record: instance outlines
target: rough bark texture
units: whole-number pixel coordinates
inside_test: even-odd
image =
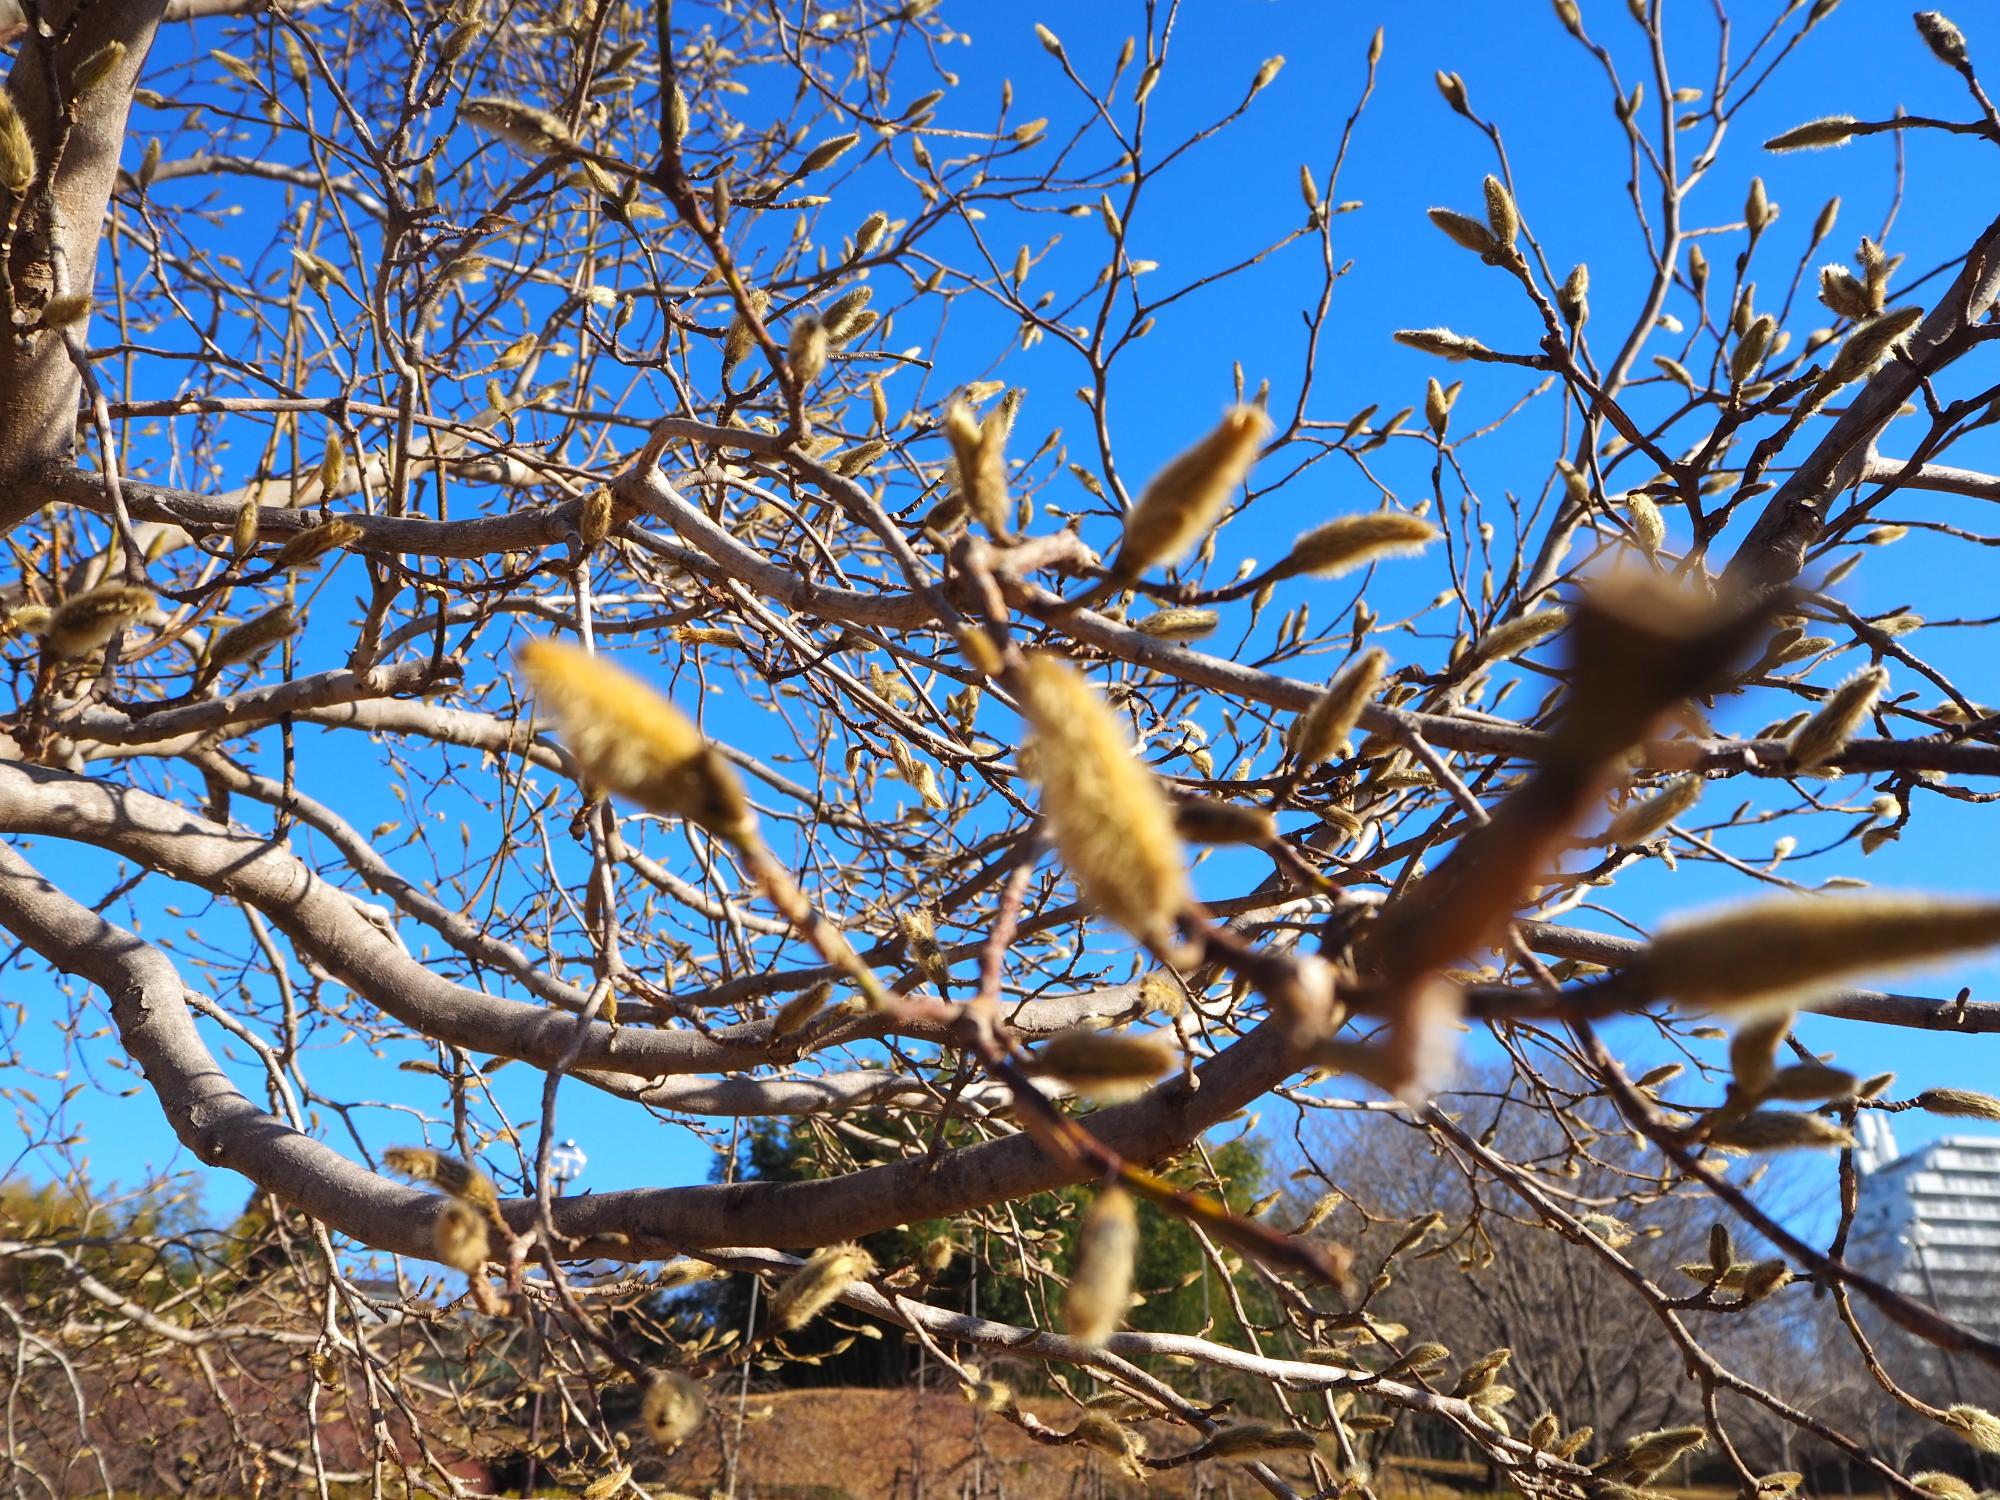
[[[19,318],[32,316],[63,286],[73,292],[94,287],[97,252],[126,137],[126,124],[137,78],[166,7],[165,0],[67,0],[48,9],[45,32],[29,31],[7,82],[34,146],[39,171],[6,265]],[[0,528],[12,527],[40,505],[40,497],[6,482],[12,477],[67,456],[73,448],[80,383],[59,330],[44,328],[21,337],[0,337]],[[126,48],[121,61],[80,101],[74,100],[71,79],[79,64],[115,42]]]

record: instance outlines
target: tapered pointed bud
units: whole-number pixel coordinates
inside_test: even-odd
[[[1852,139],[1858,121],[1852,115],[1836,114],[1809,121],[1783,132],[1765,142],[1765,149],[1776,152],[1826,148],[1841,145]]]
[[[1769,1152],[1798,1149],[1828,1149],[1853,1145],[1853,1137],[1844,1127],[1820,1115],[1781,1111],[1766,1111],[1751,1114],[1715,1126],[1708,1135],[1713,1144],[1754,1152]]]
[[[1461,247],[1483,256],[1495,256],[1499,248],[1490,230],[1481,222],[1467,215],[1443,207],[1435,207],[1427,211],[1431,222]]]
[[[1272,427],[1269,417],[1253,403],[1231,407],[1216,430],[1168,464],[1144,490],[1126,518],[1124,538],[1112,569],[1115,579],[1134,580],[1154,567],[1178,561],[1211,531],[1225,506],[1245,479]]]
[[[1185,643],[1204,638],[1219,628],[1220,616],[1215,610],[1188,607],[1171,607],[1156,611],[1135,623],[1134,628],[1153,638]]]
[[[1313,1433],[1266,1423],[1239,1422],[1212,1434],[1200,1451],[1207,1458],[1238,1463],[1262,1462],[1279,1459],[1307,1457],[1317,1454],[1318,1445]]]
[[[101,585],[70,597],[55,606],[42,632],[46,650],[53,656],[67,658],[86,656],[105,646],[120,631],[144,618],[157,607],[154,592],[140,585],[114,583]]]
[[[1451,405],[1451,401],[1444,389],[1434,377],[1427,381],[1425,405],[1426,419],[1434,435],[1441,439],[1447,435]]]
[[[1100,1193],[1085,1216],[1078,1233],[1076,1258],[1064,1304],[1065,1323],[1071,1336],[1089,1345],[1102,1344],[1120,1326],[1131,1302],[1133,1273],[1139,1242],[1136,1206],[1128,1193],[1115,1185]]]
[[[1769,201],[1762,177],[1753,177],[1744,208],[1744,217],[1753,238],[1760,234],[1776,216],[1776,206]]]
[[[1897,345],[1923,321],[1926,311],[1919,307],[1904,307],[1885,313],[1855,328],[1830,366],[1826,377],[1827,383],[1837,387],[1869,374]]]
[[[1971,1118],[2000,1122],[2000,1098],[1976,1091],[1951,1088],[1936,1088],[1923,1091],[1915,1098],[1918,1107],[1929,1113],[1950,1117]]]
[[[1730,372],[1732,384],[1740,385],[1750,379],[1764,359],[1777,326],[1775,318],[1769,314],[1762,314],[1755,318],[1739,339],[1730,361]]]
[[[1628,518],[1642,546],[1650,552],[1659,550],[1666,540],[1666,524],[1659,506],[1644,492],[1634,491],[1625,498]]]
[[[1268,809],[1203,798],[1177,801],[1174,806],[1176,828],[1182,837],[1192,842],[1214,845],[1243,845],[1260,846],[1268,843],[1277,835],[1275,820]]]
[[[1424,519],[1401,511],[1387,509],[1334,518],[1299,536],[1287,557],[1271,569],[1272,576],[1281,578],[1304,574],[1331,579],[1384,558],[1415,555],[1441,534]]]
[[[2000,944],[2000,903],[1902,895],[1867,896],[1778,898],[1727,909],[1717,914],[1678,921],[1663,928],[1638,962],[1635,973],[1653,992],[1701,1009],[1804,1000],[1849,974],[1931,961]]]
[[[793,373],[801,385],[810,385],[825,371],[829,352],[829,340],[825,326],[819,318],[808,314],[797,317],[790,326],[787,348],[787,359]]]
[[[279,550],[275,559],[276,566],[286,569],[296,569],[314,566],[329,554],[360,539],[364,528],[357,522],[340,516],[323,523],[308,527],[289,538]]]
[[[955,402],[948,411],[943,426],[954,455],[960,491],[968,510],[996,537],[1008,532],[1009,501],[1004,453],[1004,434],[998,430],[989,431],[963,402]]]
[[[1367,705],[1372,701],[1386,671],[1389,655],[1380,648],[1370,648],[1345,667],[1298,720],[1292,732],[1292,752],[1301,770],[1308,770],[1333,758],[1350,739]]]
[[[1880,694],[1888,687],[1889,675],[1885,667],[1877,664],[1864,668],[1834,689],[1793,737],[1790,746],[1793,765],[1800,770],[1813,770],[1835,759],[1856,730],[1865,722]]]
[[[25,199],[37,173],[37,162],[32,140],[7,87],[0,83],[0,185],[17,204]]]
[[[847,1243],[824,1247],[815,1253],[773,1292],[769,1306],[770,1325],[782,1332],[793,1332],[805,1326],[839,1298],[854,1283],[873,1273],[876,1268],[872,1255],[858,1245]]]
[[[1830,264],[1821,268],[1819,275],[1820,300],[1837,315],[1858,321],[1869,317],[1875,310],[1864,284],[1843,265]]]
[[[692,721],[642,681],[581,648],[551,639],[527,643],[518,654],[521,669],[537,692],[543,710],[555,719],[587,780],[625,796],[656,814],[685,817],[723,838],[740,843],[754,832],[754,819],[734,772],[709,745]]]
[[[1502,249],[1511,251],[1515,245],[1520,226],[1518,210],[1511,192],[1497,177],[1488,174],[1483,184],[1488,225],[1494,240]]]
[[[1566,322],[1571,328],[1580,328],[1588,321],[1588,301],[1589,273],[1586,265],[1578,264],[1572,270],[1557,293],[1558,308]]]
[[[122,41],[114,40],[99,48],[79,63],[72,77],[72,89],[79,99],[86,97],[106,80],[125,59],[127,48]]]
[[[800,163],[796,175],[805,176],[830,166],[855,145],[860,137],[851,133],[832,137],[816,145]]]
[[[1601,841],[1610,846],[1626,847],[1646,842],[1694,806],[1699,799],[1705,783],[1700,774],[1688,774],[1673,779],[1650,797],[1634,802],[1622,811],[1606,829]]]
[[[1939,11],[1923,11],[1915,14],[1913,20],[1924,42],[1939,60],[1955,68],[1965,65],[1968,55],[1965,39],[1958,27]]]
[[[1568,610],[1557,607],[1517,617],[1496,626],[1478,639],[1473,648],[1474,657],[1481,662],[1494,662],[1509,659],[1562,629],[1569,622]]]
[[[1427,329],[1399,330],[1392,335],[1396,343],[1454,361],[1480,357],[1492,352],[1477,339],[1458,334],[1447,328],[1437,327]]]
[[[297,626],[291,605],[280,605],[225,631],[214,639],[207,657],[208,667],[214,668],[251,659],[295,633]]]
[[[1079,672],[1054,657],[1031,656],[1022,673],[1022,709],[1030,725],[1036,775],[1041,784],[1043,813],[1058,849],[1087,902],[1145,943],[1164,944],[1190,898],[1184,853],[1174,827],[1172,811],[1153,773],[1137,759],[1124,724]]]
[[[1078,1027],[1052,1035],[1039,1048],[1027,1068],[1032,1075],[1051,1078],[1068,1085],[1086,1097],[1107,1101],[1126,1099],[1143,1092],[1174,1065],[1179,1055],[1166,1034],[1157,1032],[1141,1034]]]

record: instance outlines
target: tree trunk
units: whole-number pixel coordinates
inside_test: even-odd
[[[34,149],[36,174],[24,204],[7,203],[4,187],[0,198],[14,227],[6,265],[15,327],[0,339],[0,529],[10,528],[44,503],[39,486],[28,481],[35,471],[71,456],[80,383],[59,329],[40,326],[42,310],[60,287],[71,293],[89,292],[139,71],[167,4],[162,0],[59,0],[25,38],[7,84]],[[116,42],[125,52],[80,102],[71,83],[79,66]]]

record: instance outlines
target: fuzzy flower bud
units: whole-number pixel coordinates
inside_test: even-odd
[[[1126,517],[1125,534],[1112,572],[1119,581],[1137,578],[1154,567],[1175,562],[1212,530],[1224,507],[1246,477],[1271,429],[1269,417],[1255,405],[1243,404],[1231,408],[1219,426],[1200,442],[1169,463],[1149,484]]]

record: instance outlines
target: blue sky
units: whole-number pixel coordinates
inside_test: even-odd
[[[1378,22],[1388,31],[1378,84],[1334,197],[1362,205],[1338,219],[1337,254],[1353,263],[1337,287],[1312,416],[1337,420],[1367,404],[1420,405],[1426,377],[1466,378],[1453,429],[1466,432],[1502,414],[1531,384],[1520,372],[1440,363],[1390,343],[1393,329],[1443,323],[1497,347],[1525,348],[1535,336],[1530,311],[1490,272],[1429,227],[1424,210],[1439,204],[1477,213],[1491,143],[1445,105],[1432,79],[1437,68],[1463,74],[1475,108],[1504,132],[1523,214],[1560,272],[1579,260],[1592,267],[1593,332],[1623,329],[1644,270],[1624,186],[1628,170],[1602,77],[1539,0],[1362,5],[1340,0],[1189,0],[1177,26],[1172,65],[1152,99],[1156,139],[1201,125],[1234,103],[1264,58],[1283,53],[1287,66],[1240,123],[1152,190],[1130,224],[1132,255],[1158,260],[1160,284],[1229,263],[1300,222],[1299,163],[1309,161],[1322,181],[1361,81],[1364,49]],[[1900,7],[1850,0],[1806,39],[1776,82],[1731,127],[1729,149],[1690,205],[1697,223],[1736,222],[1751,174],[1761,173],[1783,211],[1760,254],[1761,306],[1772,306],[1823,202],[1841,194],[1840,224],[1818,261],[1849,256],[1859,234],[1878,232],[1895,196],[1895,148],[1884,138],[1834,151],[1774,158],[1756,144],[1785,127],[1834,110],[1880,119],[1897,108],[1963,118],[1958,81],[1928,55]],[[1229,395],[1231,361],[1274,383],[1274,407],[1288,407],[1302,344],[1300,313],[1316,293],[1316,247],[1308,240],[1266,270],[1172,308],[1125,362],[1110,416],[1127,480],[1141,479],[1211,421]],[[1049,115],[1054,139],[1078,119],[1078,104],[1030,29],[1037,19],[1055,29],[1081,72],[1099,79],[1142,14],[1136,3],[1033,6],[949,0],[945,12],[971,39],[944,54],[963,80],[939,122],[985,125],[1006,78],[1015,86],[1014,120]],[[1909,253],[1903,280],[1958,252],[1992,212],[1992,167],[1971,142],[1912,140],[1890,248]],[[1930,801],[1907,836],[1856,867],[1851,849],[1799,876],[1860,872],[1879,886],[1991,892],[1989,808]],[[705,1179],[710,1154],[681,1131],[627,1118],[627,1111],[569,1084],[559,1129],[591,1151],[587,1187],[664,1185]],[[1914,537],[1875,553],[1840,591],[1864,615],[1916,600],[1932,619],[1987,614],[1993,594],[1978,550]],[[1811,1020],[1801,1034],[1862,1074],[1891,1069],[1924,1085],[1992,1086],[1995,1043]],[[131,1083],[92,1045],[96,1084],[69,1106],[97,1174],[130,1181],[155,1168],[189,1165],[146,1096],[115,1097]],[[1359,477],[1325,464],[1272,512],[1227,533],[1237,553],[1273,556],[1314,520],[1374,503]],[[1534,497],[1549,480],[1551,421],[1529,421],[1466,450],[1467,469],[1483,495]],[[407,819],[352,747],[304,734],[302,775],[340,776],[352,823]],[[1080,435],[1076,366],[1045,346],[1009,364],[1032,393],[1022,423],[1031,434],[1062,423]],[[1974,632],[1932,628],[1912,640],[1978,701],[2000,701],[1999,674]],[[1626,875],[1618,890],[1625,908],[1643,916],[1743,891],[1687,865],[1678,879]],[[316,1065],[333,1089],[416,1099],[418,1084],[332,1039]],[[1096,264],[1102,232],[1092,219],[1039,218],[1019,233],[1036,248],[1062,235],[1036,278]],[[1706,86],[1714,68],[1709,7],[1673,0],[1676,78]],[[972,312],[952,321],[936,389],[982,369],[1005,328]],[[1584,5],[1628,81],[1640,71],[1634,30],[1619,0]],[[59,1065],[46,1024],[56,997],[29,990],[18,1044],[37,1067]],[[1382,573],[1377,608],[1414,607],[1437,580],[1429,567]],[[1924,994],[1990,986],[2000,971],[1987,963],[1906,983]],[[176,31],[165,45],[193,56],[232,42],[233,24],[206,22]],[[109,860],[42,853],[87,891],[116,882]],[[1948,515],[1977,528],[1969,503],[1894,501],[1889,515]],[[1349,597],[1340,585],[1310,585],[1287,597],[1337,611]],[[501,1074],[517,1117],[534,1112],[525,1068]],[[149,935],[181,929],[160,896],[138,911]],[[1895,1119],[1906,1146],[1945,1129],[1914,1112]],[[185,891],[178,902],[199,922],[240,922]],[[1744,5],[1735,52],[1778,6]],[[723,704],[723,723],[755,749],[759,724]],[[1746,731],[1771,716],[1767,699],[1719,722]],[[1954,461],[1999,466],[1990,442],[1972,442]],[[426,812],[455,824],[465,804],[444,792]],[[869,208],[874,178],[858,183],[841,224]],[[1390,481],[1423,492],[1416,455]],[[1706,240],[1721,268],[1741,235]],[[1814,677],[1825,683],[1860,662],[1852,654]],[[242,1183],[210,1188],[214,1202],[235,1203]],[[385,1114],[376,1144],[398,1138]],[[1970,13],[1975,56],[1987,39]]]

